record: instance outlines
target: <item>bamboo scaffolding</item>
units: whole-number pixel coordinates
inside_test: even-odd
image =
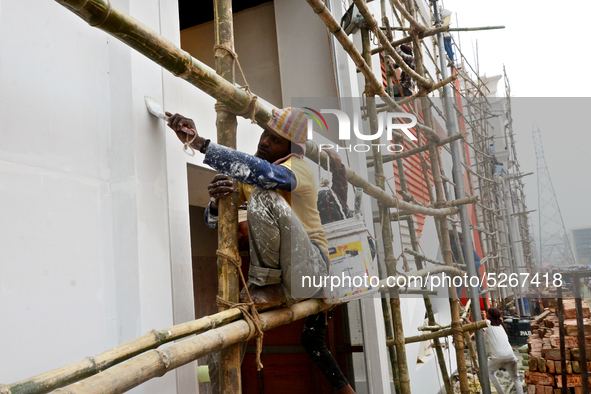
[[[425,144],[424,146],[419,147],[406,151],[394,154],[388,155],[382,155],[382,159],[384,163],[397,160],[397,159],[401,159],[409,157],[420,152],[423,152],[429,149]],[[442,146],[458,139],[468,136],[468,133],[462,133],[449,137],[447,137],[438,141],[437,142],[437,146]],[[372,167],[374,163],[370,161],[367,164],[368,167]]]
[[[382,308],[385,321],[385,326],[387,339],[391,338],[394,339],[399,335],[397,331],[399,323],[395,320],[400,318],[400,310],[395,308],[390,299],[390,304],[385,296],[382,300]],[[401,370],[400,368],[401,356],[399,347],[393,344],[389,346],[389,353],[393,376],[394,385],[397,391],[405,390],[401,385]],[[393,254],[392,250],[392,246],[389,241],[391,238],[390,225],[381,227],[385,258],[386,277],[391,275],[391,270],[388,266],[388,259],[390,254]],[[367,64],[371,64],[369,31],[363,27],[361,31],[362,45],[362,54]],[[369,116],[370,127],[372,134],[376,131],[377,125],[375,101],[373,95],[369,95],[368,99],[367,108]],[[379,172],[376,170],[376,186],[384,189],[384,181],[378,179]],[[384,218],[383,214],[388,212],[388,208],[381,207],[380,210],[381,217]],[[376,154],[377,147],[373,145],[374,154]],[[402,363],[407,363],[405,358]],[[374,145],[377,142],[373,141]]]
[[[439,366],[446,391],[447,394],[452,394],[452,387],[451,382],[445,361],[443,350],[438,338],[434,338],[433,341]],[[418,242],[414,225],[414,218],[410,215],[407,220],[407,224],[411,240],[412,252],[417,254],[415,257],[415,263],[418,271],[423,268],[422,259],[423,255],[417,257],[419,248]],[[403,163],[400,157],[397,161],[397,165],[400,185],[403,192],[407,192],[408,189],[405,177]],[[426,294],[423,298],[428,320],[430,324],[435,322],[434,314],[430,298]],[[405,252],[410,249],[405,248]]]
[[[346,176],[349,183],[356,187],[363,189],[364,192],[377,200],[386,207],[395,207],[404,211],[408,214],[414,214],[416,213],[431,216],[451,215],[457,212],[457,207],[439,208],[432,208],[419,206],[405,202],[388,193],[384,190],[374,185],[354,172],[351,168],[346,168]],[[306,141],[306,157],[318,164],[318,147],[312,141]],[[321,152],[320,164],[326,170],[328,157],[325,152]]]
[[[218,295],[220,299],[232,303],[239,303],[239,268],[235,265],[230,256],[239,256],[238,247],[238,193],[236,192],[219,200],[218,239],[218,249],[223,252],[218,254],[217,262],[218,268]],[[234,84],[235,80],[234,57],[233,17],[231,0],[214,0],[215,66],[217,74]],[[219,392],[224,394],[241,393],[241,344],[237,343],[220,351],[219,358]],[[221,104],[218,100],[216,107],[217,116],[216,123],[218,144],[227,146],[236,150],[236,136],[237,124],[236,115],[226,110],[224,106],[217,107]],[[219,303],[218,307],[221,312],[229,307]]]
[[[323,21],[330,31],[341,44],[343,48],[349,55],[357,67],[368,80],[370,89],[377,95],[381,97],[388,106],[398,112],[407,112],[402,108],[392,98],[387,95],[382,84],[375,76],[366,62],[342,29],[338,21],[333,16],[321,0],[306,0],[315,12]],[[416,128],[424,132],[430,139],[437,140],[440,138],[433,128],[427,127],[420,123],[416,123]]]
[[[168,372],[213,352],[217,352],[234,344],[247,340],[254,335],[255,331],[245,320],[239,320],[176,343],[164,348],[147,351],[133,358],[90,377],[73,385],[53,391],[57,394],[77,394],[106,393],[115,394],[127,391],[153,378],[161,376]],[[296,304],[292,306],[267,312],[260,314],[264,331],[283,325],[330,308],[331,306],[318,299],[312,299]]]
[[[111,5],[108,0],[56,0],[86,21],[92,26],[97,27],[113,35],[168,70],[191,83],[226,105],[233,113],[243,113],[246,118],[251,116],[247,113],[252,103],[252,96],[216,75],[212,70],[148,28]],[[442,180],[447,178],[442,177],[439,161],[439,153],[435,147],[449,143],[443,139],[438,142],[439,137],[434,131],[430,113],[426,108],[431,108],[427,105],[423,104],[424,113],[429,112],[425,117],[425,124],[416,124],[419,137],[419,146],[406,156],[417,154],[421,155],[422,163],[426,163],[423,152],[429,150],[431,161],[431,170],[433,175],[435,187],[435,195],[429,186],[430,195],[433,206],[426,207],[415,204],[410,204],[386,193],[383,184],[381,189],[371,184],[356,174],[351,170],[347,168],[347,179],[353,185],[363,188],[364,192],[377,199],[385,209],[381,213],[381,217],[392,217],[387,207],[395,207],[399,209],[398,216],[403,211],[405,215],[417,213],[436,217],[436,223],[444,260],[448,267],[436,267],[449,269],[451,252],[449,248],[449,234],[447,230],[447,215],[454,215],[459,211],[450,206],[453,202],[446,202]],[[404,110],[386,94],[381,83],[377,79],[368,65],[370,61],[361,56],[322,3],[317,0],[308,0],[308,2],[325,23],[329,29],[341,43],[364,75],[373,92],[369,92],[370,97],[374,93],[382,97],[389,107],[398,111]],[[466,392],[467,378],[464,382],[465,370],[465,360],[463,360],[463,342],[459,335],[461,331],[460,327],[458,302],[455,290],[450,288],[450,307],[452,311],[452,327],[448,331],[454,335],[454,341],[458,358],[458,371],[460,375],[460,384],[462,393]],[[375,29],[380,40],[387,50],[393,51],[394,43],[404,40],[408,42],[413,41],[415,45],[415,52],[420,52],[420,46],[419,39],[431,33],[436,34],[448,28],[447,26],[432,29],[428,29],[412,18],[411,13],[407,12],[402,15],[408,20],[414,28],[410,36],[397,41],[392,41],[391,37],[386,37],[379,29]],[[487,243],[491,244],[496,243],[501,244],[488,234],[498,234],[498,230],[493,229],[495,221],[500,218],[499,213],[491,210],[493,199],[488,197],[495,193],[488,184],[481,185],[481,178],[477,175],[480,191],[484,187],[488,189],[487,199],[477,205],[488,208],[481,208],[484,226],[490,225],[487,235]],[[148,373],[165,373],[175,363],[167,352],[177,345],[173,345],[167,349],[163,350],[148,351],[151,362],[144,364],[153,371]],[[416,73],[408,73],[419,82],[423,100],[430,88],[433,88],[434,83],[423,76],[427,74],[424,69]],[[100,374],[101,378],[96,378],[97,381],[101,381],[108,371],[112,371],[112,375],[117,381],[120,377],[122,382],[128,382],[117,386],[119,391],[121,387],[135,387],[137,379],[131,382],[132,377],[121,377],[114,367]],[[259,124],[265,124],[270,116],[270,109],[261,104],[253,110]],[[377,26],[377,22],[373,19],[362,0],[354,0],[371,26]],[[223,340],[218,349],[226,348],[232,340],[245,340],[237,338],[244,334],[238,334],[224,331],[222,335],[232,339],[228,341]],[[96,358],[85,360],[80,363],[82,372],[76,372],[83,375],[94,369],[86,364],[90,361],[96,363]],[[392,301],[392,306],[395,310],[395,330],[401,330],[402,324],[398,327],[396,319],[400,316],[399,309],[399,298],[394,298],[398,301]],[[410,392],[410,386],[406,387],[407,383],[404,378],[408,373],[408,369],[402,373],[403,392]],[[429,141],[425,149],[421,145],[421,132],[424,132]],[[318,160],[318,150],[308,149],[310,158]],[[200,354],[204,351],[212,349],[219,345],[208,345],[207,349],[194,350],[192,354]],[[486,160],[484,147],[477,150],[474,145],[472,148]],[[238,319],[240,313],[234,310],[229,310],[228,312],[234,319]],[[226,121],[224,115],[229,113],[221,110],[218,116],[222,123]],[[180,351],[174,355],[184,360],[187,356],[184,351]],[[441,86],[452,81],[454,76],[435,84]],[[374,153],[376,160],[376,174],[381,155]],[[404,69],[405,63],[392,54],[393,58],[402,62],[400,66]],[[231,7],[230,9],[229,31],[231,34]],[[282,319],[276,320],[270,319],[279,324],[284,324]],[[392,155],[392,160],[402,160],[396,155]],[[399,7],[404,8],[397,0],[392,0],[392,3],[397,3]],[[314,144],[308,142],[308,147],[317,148]],[[397,343],[397,347],[404,349],[404,344]],[[226,5],[224,10],[227,14],[230,5]],[[216,15],[216,22],[222,22],[223,17],[219,19]],[[416,256],[420,263],[424,256]],[[235,324],[244,326],[245,322],[241,321]],[[231,126],[220,126],[221,131]],[[218,70],[222,77],[226,71]],[[76,386],[89,386],[86,382]],[[401,336],[397,335],[394,339],[400,341]],[[453,140],[464,137],[455,135]],[[231,385],[235,388],[231,392],[236,392],[236,384]],[[470,182],[471,195],[474,189]],[[408,217],[408,222],[412,223],[412,217]],[[423,173],[428,174],[424,165]],[[383,227],[391,228],[388,220],[388,225]],[[80,392],[78,391],[60,391],[64,392]],[[119,358],[117,362],[121,361],[125,358]],[[68,379],[65,384],[72,383]],[[296,305],[291,308],[301,308]],[[475,200],[470,202],[461,203],[475,203]],[[326,154],[322,154],[324,161]],[[455,204],[460,205],[458,199]],[[225,295],[230,292],[224,290]],[[138,379],[145,379],[143,375]],[[429,177],[425,176],[428,183]],[[228,245],[225,241],[222,245]],[[130,357],[139,353],[133,353]],[[400,353],[396,357],[401,358]],[[239,380],[237,389],[239,392]],[[485,129],[483,135],[487,134]],[[490,245],[488,249],[493,250]],[[389,263],[393,257],[392,253]],[[11,393],[16,394],[17,390]],[[228,123],[232,123],[231,118]],[[457,231],[453,234],[457,236]],[[114,364],[104,364],[109,366]],[[485,179],[491,182],[493,180]],[[306,315],[302,314],[300,318]],[[140,353],[146,350],[141,350]]]
[[[392,314],[392,320],[394,335],[393,343],[389,346],[395,346],[396,363],[392,362],[393,371],[397,370],[398,384],[401,394],[410,394],[410,380],[405,348],[403,338],[404,338],[401,312],[400,299],[397,289],[393,289],[390,293],[390,306]],[[397,273],[396,266],[397,260],[394,256],[392,241],[392,233],[390,220],[381,224],[381,237],[384,251],[386,270],[387,276],[395,276]],[[380,143],[379,138],[372,142],[372,147],[375,163],[375,180],[376,186],[385,191],[385,181],[383,167],[380,152],[378,148]],[[378,127],[377,113],[375,99],[373,94],[367,92],[367,105],[371,132],[374,134]],[[370,42],[368,29],[362,28],[362,34],[363,56],[367,64],[371,64]],[[379,207],[380,217],[385,218],[389,216],[389,212],[388,207],[381,205]],[[366,77],[366,84],[370,82]]]
[[[445,32],[449,30],[449,25],[443,25],[443,26],[426,30],[418,34],[419,38],[421,39],[432,36],[435,36],[436,34]],[[411,42],[412,40],[410,36],[407,36],[390,42],[392,47],[396,47],[403,44]],[[382,45],[372,49],[372,55],[385,51],[385,49]],[[409,30],[404,28],[403,31]]]
[[[425,78],[416,72],[406,64],[402,58],[391,45],[386,37],[380,29],[375,28],[373,31],[377,36],[381,44],[385,47],[387,54],[393,58],[402,70],[405,72],[421,86],[428,88],[432,87],[435,83],[433,81]],[[355,4],[369,26],[377,26],[377,22],[367,7],[363,0],[354,0]],[[421,27],[424,31],[425,27],[421,26]]]

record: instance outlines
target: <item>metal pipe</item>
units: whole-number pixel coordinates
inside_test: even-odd
[[[467,207],[466,205],[461,205],[459,208],[464,245],[464,255],[466,259],[467,271],[470,277],[476,276],[476,272],[474,264],[473,247],[473,241]],[[465,197],[465,191],[461,163],[461,153],[460,141],[456,140],[451,143],[451,148],[453,167],[453,172],[455,180],[456,199],[460,199]],[[486,352],[483,334],[481,330],[476,330],[475,335],[476,343],[481,375],[481,386],[484,394],[491,394],[490,383],[488,377],[488,368]],[[453,106],[451,89],[448,85],[444,85],[443,89],[448,132],[450,136],[458,134],[458,127]],[[475,322],[482,321],[481,314],[478,290],[476,287],[468,286],[469,295],[472,300],[473,316]],[[442,33],[438,33],[437,38],[441,73],[443,79],[447,78],[446,56],[444,46]],[[433,7],[436,25],[440,25],[441,21],[437,0],[433,1]]]

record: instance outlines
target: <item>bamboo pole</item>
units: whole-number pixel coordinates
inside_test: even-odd
[[[438,338],[433,338],[433,343],[435,350],[445,389],[447,394],[452,394],[453,390],[442,346]],[[419,74],[424,72],[420,43],[416,33],[411,36],[413,41],[415,57],[415,63]],[[412,216],[407,221],[411,243],[412,251],[418,254],[420,249],[414,226],[414,221]],[[427,295],[423,297],[429,324],[435,324],[435,318],[431,301]],[[401,188],[403,191],[407,191],[407,187],[402,158],[397,158],[397,165],[399,172]],[[427,171],[424,171],[424,174],[429,192],[430,201],[434,204],[435,200],[431,189]],[[424,119],[430,122],[430,107],[426,106],[422,106]],[[415,256],[415,263],[419,271],[423,266],[423,257]],[[418,95],[422,97],[428,94],[427,88],[420,85]],[[419,149],[423,143],[421,132],[418,130],[418,141]],[[422,151],[419,152],[421,164],[426,163]],[[414,13],[414,8],[411,4],[409,11]],[[426,100],[421,97],[421,104]],[[420,166],[425,170],[425,166]],[[425,115],[425,111],[429,113]]]
[[[449,25],[443,25],[443,26],[426,30],[418,33],[420,39],[427,37],[436,35],[436,34],[445,32],[449,30]],[[411,42],[412,40],[411,36],[407,36],[390,42],[392,47],[396,47],[403,44]],[[378,46],[372,50],[372,55],[376,54],[385,50],[384,46]],[[408,30],[406,27],[401,30]]]
[[[321,0],[306,0],[315,12],[323,21],[330,31],[341,44],[343,48],[349,55],[362,74],[368,79],[370,88],[376,95],[380,96],[389,107],[398,112],[405,112],[403,108],[398,105],[395,100],[388,96],[384,89],[382,82],[377,79],[370,68],[352,42],[341,28],[339,23],[333,16]],[[416,128],[422,131],[432,139],[437,140],[440,138],[434,129],[423,125],[417,122]]]
[[[438,339],[434,337],[433,342],[436,352],[438,362],[447,394],[452,394],[452,387],[442,347]],[[424,256],[418,256],[419,246],[414,225],[414,220],[413,216],[409,216],[407,220],[408,229],[411,240],[412,252],[415,258],[415,263],[418,270],[422,269],[423,267],[422,261]],[[408,188],[405,177],[402,159],[398,158],[397,163],[401,191],[406,192]],[[430,298],[425,294],[423,298],[428,319],[430,324],[435,322],[434,314]],[[410,252],[410,250],[405,247],[404,252]]]
[[[397,334],[396,314],[400,311],[392,308],[391,299],[388,305],[388,297],[382,297],[382,309],[385,323],[386,339],[395,339]],[[399,349],[392,344],[388,347],[392,370],[394,387],[397,392],[400,392],[401,388],[400,380]],[[367,106],[371,133],[374,134],[377,128],[377,115],[374,95],[368,95]],[[362,56],[367,64],[371,64],[370,42],[369,31],[365,28],[361,28],[362,48]],[[384,247],[384,252],[386,256],[392,251],[392,246],[389,240],[391,239],[390,222],[388,222],[388,226],[382,226],[382,236]],[[383,180],[379,182],[376,174],[376,186],[380,187],[384,190]],[[379,208],[381,218],[383,218],[384,211],[388,213],[388,208]],[[372,146],[373,154],[376,154],[377,146]],[[390,270],[386,265],[386,275],[390,275]],[[380,143],[379,139],[372,144]],[[368,82],[366,77],[366,84]]]
[[[388,193],[384,190],[374,185],[354,172],[351,168],[346,168],[346,176],[349,183],[356,187],[363,189],[363,192],[376,199],[381,204],[387,207],[397,207],[407,213],[416,213],[431,216],[443,216],[457,213],[457,208],[453,207],[441,208],[432,208],[420,206],[403,201]],[[312,141],[306,141],[306,157],[318,164],[318,148]],[[327,155],[323,151],[321,155],[320,165],[326,169]]]
[[[442,330],[431,332],[426,333],[415,336],[404,338],[405,344],[420,342],[427,340],[430,340],[435,338],[439,338],[452,335],[452,328],[447,328]],[[475,322],[463,325],[461,327],[462,332],[467,332],[476,330],[484,328],[489,326],[488,321],[484,320],[483,321]]]
[[[451,83],[457,79],[457,75],[453,75],[443,80],[435,83],[427,89],[428,93],[432,92],[441,88],[445,85]],[[415,100],[419,97],[416,93],[403,99],[398,101],[398,105],[402,106]],[[387,111],[387,107],[383,107],[378,110],[378,113],[382,112]]]
[[[233,303],[239,303],[239,277],[238,267],[230,260],[230,256],[239,256],[238,249],[238,195],[237,191],[219,200],[218,245],[218,249],[224,252],[219,254],[217,258],[218,272],[218,295],[220,299]],[[216,73],[234,85],[235,80],[234,57],[234,42],[232,4],[231,0],[214,0],[214,25],[215,41],[214,52]],[[219,351],[219,392],[225,394],[241,393],[241,344],[237,343]],[[236,115],[230,112],[218,101],[216,108],[217,143],[236,149],[236,136],[237,124]],[[227,306],[221,304],[217,305],[220,311],[227,310]]]
[[[42,394],[73,383],[103,371],[113,369],[121,363],[134,357],[139,357],[164,344],[180,340],[189,336],[202,334],[225,326],[233,322],[241,321],[242,314],[236,307],[228,310],[190,322],[177,325],[157,331],[154,330],[141,337],[76,363],[61,367],[39,375],[4,386],[0,385],[2,389],[12,394]],[[461,275],[460,271],[455,268],[446,266],[447,267],[432,267],[413,272],[414,276],[424,277],[444,273],[451,276]],[[308,300],[285,309],[290,313],[314,307],[310,303],[319,303],[321,309],[312,311],[308,314],[313,314],[330,307],[320,300]],[[379,285],[380,291],[387,291],[389,286],[385,278]],[[273,312],[285,313],[281,309],[269,312],[261,313],[261,316]],[[197,356],[197,359],[209,353],[205,352]],[[297,312],[295,320],[306,316],[299,316]],[[292,321],[288,321],[281,324],[288,324]],[[279,325],[265,328],[268,329],[273,328]],[[303,303],[305,306],[296,306]],[[396,276],[394,282],[400,277]]]
[[[43,394],[93,375],[131,358],[167,343],[181,339],[191,335],[199,334],[240,319],[243,314],[237,309],[232,309],[198,319],[194,321],[177,325],[157,331],[153,330],[143,336],[96,355],[84,359],[76,363],[65,366],[7,385],[7,390],[13,394]]]
[[[99,28],[125,43],[175,75],[185,80],[226,105],[233,113],[240,113],[248,110],[251,100],[249,94],[230,83],[218,75],[210,68],[143,24],[112,5],[108,0],[55,0],[60,4],[80,17],[92,26]],[[363,188],[365,192],[392,207],[398,205],[394,199],[377,190],[369,183],[347,168],[347,177],[350,183]],[[257,122],[261,125],[265,125],[271,117],[271,109],[259,102],[255,115]],[[307,0],[316,11],[320,7],[320,13],[324,13],[338,28],[343,36],[344,33],[338,24],[322,4],[316,4],[317,0]],[[372,83],[380,87],[386,102],[393,105],[395,110],[404,111],[385,92],[373,74],[368,70],[373,77]],[[420,212],[408,211],[415,213],[430,215],[451,214],[450,211],[441,211],[421,208]],[[417,128],[432,134],[431,137],[435,139],[439,138],[435,131],[417,123]],[[368,67],[345,34],[345,46],[349,44],[367,69]],[[400,203],[409,207],[414,206],[401,201]],[[333,33],[338,39],[341,35]]]
[[[506,27],[503,25],[497,25],[495,26],[469,27],[461,28],[448,28],[440,32],[446,31],[453,32],[481,31],[490,30],[504,29]],[[396,26],[392,27],[380,26],[381,31],[387,29],[399,31],[410,31],[413,27],[404,27]],[[420,39],[427,35],[427,34],[431,29],[427,29],[422,32]],[[428,35],[434,35],[433,33]],[[374,51],[371,52],[374,54]]]
[[[56,394],[83,394],[106,393],[115,394],[125,392],[155,377],[159,377],[172,370],[213,352],[217,352],[233,344],[248,340],[255,332],[245,320],[240,320],[173,344],[165,348],[151,350],[86,379],[78,383],[55,391]],[[260,314],[264,331],[286,324],[332,307],[319,299],[312,299],[284,308]]]

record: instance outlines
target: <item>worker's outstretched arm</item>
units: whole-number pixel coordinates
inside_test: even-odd
[[[290,169],[284,166],[273,164],[254,156],[217,144],[211,144],[208,148],[204,159],[204,163],[224,174],[243,183],[266,189],[273,189],[290,191],[295,189],[297,184],[295,176]]]

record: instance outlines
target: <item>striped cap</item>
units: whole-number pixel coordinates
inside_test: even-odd
[[[307,130],[308,118],[301,109],[292,107],[281,109],[273,109],[271,118],[267,124],[268,127],[275,132],[285,138],[297,144],[301,144],[307,140]]]

